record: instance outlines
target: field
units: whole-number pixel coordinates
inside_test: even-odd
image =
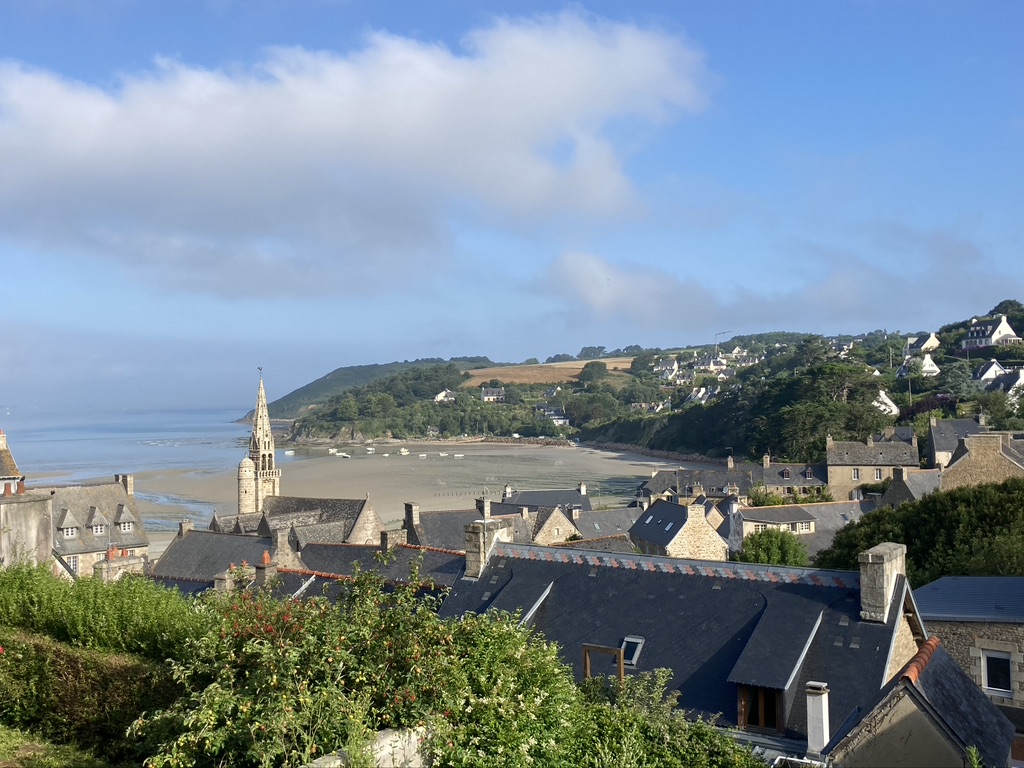
[[[497,379],[506,384],[555,384],[573,381],[588,361],[570,361],[564,362],[534,365],[504,366],[469,370],[471,377],[463,384],[463,388],[478,387],[493,379]],[[608,366],[610,383],[616,385],[617,378],[625,380],[633,357],[621,357],[601,359]]]

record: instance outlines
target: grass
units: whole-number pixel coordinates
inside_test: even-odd
[[[54,744],[25,732],[0,725],[0,768],[112,768],[111,764],[97,758],[88,753],[72,746]]]
[[[493,379],[497,379],[506,384],[557,384],[574,381],[588,361],[569,361],[557,363],[495,367],[469,370],[470,376],[460,387],[465,388],[478,387]],[[610,379],[616,379],[616,371],[627,377],[633,357],[601,359],[608,367]]]

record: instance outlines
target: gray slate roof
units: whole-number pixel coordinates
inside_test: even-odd
[[[272,550],[273,539],[248,535],[218,533],[209,531],[191,530],[183,537],[175,538],[160,557],[153,569],[153,576],[162,579],[188,580],[194,582],[205,582],[211,585],[216,575],[225,571],[232,565],[241,566],[243,562],[253,565],[262,562],[263,553]]]
[[[1024,577],[947,576],[914,590],[914,598],[924,620],[1006,623],[1024,624]]]
[[[578,517],[574,522],[581,536],[586,540],[602,538],[619,534],[628,534],[629,530],[643,512],[639,507],[633,506],[621,509],[600,511],[581,511]]]
[[[300,560],[312,571],[347,576],[353,575],[357,570],[378,572],[389,582],[409,582],[412,564],[418,564],[420,581],[431,581],[440,586],[451,586],[465,568],[465,555],[406,545],[395,546],[389,553],[390,557],[386,562],[380,562],[380,546],[335,544],[310,544],[301,551]]]
[[[416,543],[421,545],[454,550],[465,550],[465,526],[482,517],[482,515],[475,507],[471,509],[436,511],[421,511],[419,515],[419,524],[415,526]]]
[[[929,426],[929,440],[933,451],[953,452],[957,447],[960,439],[966,436],[988,431],[988,427],[980,425],[976,419],[942,419]]]
[[[560,506],[564,509],[571,509],[575,506],[579,506],[585,510],[592,510],[590,497],[574,489],[526,490],[514,491],[511,496],[502,499],[502,504],[508,504],[518,506],[540,506],[549,507]],[[494,509],[492,504],[492,513],[497,514]]]
[[[127,493],[123,485],[117,482],[106,482],[97,484],[51,487],[54,524],[54,549],[62,556],[104,552],[110,547],[129,549],[148,547],[149,541],[134,496]],[[72,538],[65,538],[60,528],[78,528],[78,535]],[[124,533],[119,526],[119,522],[133,522],[132,530]],[[102,534],[94,534],[91,525],[102,525],[106,528]]]
[[[659,499],[652,504],[646,511],[639,516],[629,532],[631,538],[647,541],[657,546],[664,547],[670,544],[679,533],[687,521],[690,513],[688,507]],[[703,514],[703,507],[701,507],[699,514]]]
[[[254,513],[234,515],[217,515],[215,512],[209,525],[209,530],[222,533],[256,534],[263,517],[261,513]]]
[[[827,462],[830,468],[834,466],[899,466],[918,467],[920,463],[917,446],[898,440],[887,442],[874,442],[870,445],[853,441],[836,441],[827,447]]]
[[[618,647],[629,634],[646,638],[633,673],[665,668],[673,670],[670,688],[681,690],[680,708],[707,716],[721,713],[721,724],[737,724],[737,684],[768,680],[777,683],[792,679],[790,691],[796,694],[786,722],[786,736],[806,738],[806,709],[803,692],[808,680],[828,680],[831,690],[830,715],[839,724],[855,706],[872,698],[883,684],[889,649],[906,591],[906,581],[899,576],[887,625],[860,621],[859,573],[696,561],[626,554],[605,554],[566,547],[550,548],[497,544],[479,580],[459,579],[439,611],[449,617],[492,610],[527,611],[536,605],[531,625],[558,646],[563,659],[581,679],[583,643]],[[596,661],[596,674],[612,673],[612,661]],[[800,665],[789,648],[798,643],[807,650]],[[859,638],[858,648],[849,647],[852,637]],[[799,628],[800,637],[794,641],[794,628]]]
[[[724,493],[723,489],[734,485],[742,496],[747,496],[753,486],[761,484],[768,486],[790,486],[794,488],[823,488],[827,483],[827,464],[803,464],[772,462],[768,468],[756,463],[738,463],[730,470],[726,465],[717,468],[666,470],[660,471],[648,480],[641,484],[638,495],[645,496],[659,495],[668,492],[678,492],[683,496],[688,496],[698,488],[702,488],[704,494],[719,497]],[[788,470],[789,477],[784,476]]]

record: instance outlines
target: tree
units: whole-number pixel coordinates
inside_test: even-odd
[[[808,565],[808,555],[804,545],[794,533],[768,527],[763,531],[750,534],[744,537],[742,550],[738,557],[739,562],[771,564],[801,567]]]
[[[605,354],[606,347],[602,346],[584,346],[581,350],[577,357],[581,360],[593,360],[601,357]]]
[[[552,355],[545,360],[545,363],[550,363],[565,362],[574,361],[576,358],[570,354],[562,353],[560,354]]]
[[[595,360],[585,364],[578,377],[580,382],[586,384],[596,383],[608,377],[608,369],[606,363]]]

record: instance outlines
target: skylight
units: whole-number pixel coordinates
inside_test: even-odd
[[[650,515],[645,522],[645,526],[647,524],[650,524],[653,519],[653,515]]]
[[[666,526],[665,529],[666,532],[670,531],[673,525],[673,522],[670,521]]]
[[[621,645],[623,656],[624,665],[628,667],[635,668],[642,649],[645,642],[645,638],[641,636],[631,636],[625,637]]]

